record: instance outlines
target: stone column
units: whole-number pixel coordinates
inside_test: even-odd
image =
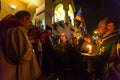
[[[68,9],[69,11],[69,4],[67,2],[63,4],[63,8],[65,11],[65,22],[69,22]]]

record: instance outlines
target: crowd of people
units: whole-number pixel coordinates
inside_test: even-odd
[[[68,40],[65,34],[64,33],[60,34],[60,35],[59,39],[55,42],[52,35],[49,31],[45,30],[42,30],[32,24],[31,20],[31,16],[29,12],[22,10],[17,12],[16,11],[15,15],[8,14],[7,16],[0,21],[0,80],[120,80],[120,35],[118,30],[119,26],[119,21],[115,18],[110,17],[104,18],[99,22],[97,30],[100,37],[97,40],[93,41],[91,36],[88,34],[84,34],[81,38],[77,39],[79,38],[73,36]],[[92,48],[92,52],[88,51],[91,50],[86,46],[91,44]],[[90,54],[88,56],[82,55],[85,53]],[[29,27],[32,26],[29,30],[25,29]],[[94,54],[96,54],[94,56],[89,56]]]

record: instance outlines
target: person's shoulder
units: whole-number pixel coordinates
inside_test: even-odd
[[[118,32],[118,36],[120,37],[120,32]]]
[[[7,15],[7,16],[3,18],[0,22],[0,25],[3,30],[12,29],[10,28],[15,28],[20,25],[19,21],[17,20],[16,19],[13,15]]]
[[[24,33],[28,31],[24,30],[26,29],[21,26],[19,25],[16,27],[12,29],[17,33]]]
[[[112,38],[116,41],[118,42],[116,43],[120,43],[120,33],[116,33],[118,34]]]
[[[19,30],[23,30],[24,28],[20,25],[17,26],[13,29]]]
[[[116,38],[120,39],[120,33],[119,31],[115,37],[118,37]]]

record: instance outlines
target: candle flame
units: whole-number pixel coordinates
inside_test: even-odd
[[[88,53],[92,53],[92,46],[91,45],[87,45],[88,50],[89,49]]]
[[[92,48],[92,46],[91,45],[87,45],[87,48]]]

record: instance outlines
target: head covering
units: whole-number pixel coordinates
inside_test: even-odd
[[[42,30],[35,26],[35,27],[30,28],[28,31],[28,36],[32,37],[34,39],[38,39],[42,42],[40,43],[43,43],[48,40],[49,36],[49,34],[47,30]]]
[[[46,30],[44,30],[40,35],[40,41],[43,43],[47,41],[48,41],[49,37],[49,32]]]
[[[41,32],[42,34],[42,30],[41,30],[37,27],[33,25],[31,26],[33,27],[28,30],[28,36],[32,37],[34,39],[39,39],[40,37]]]
[[[3,18],[0,22],[0,30],[4,30],[3,31],[8,29],[12,27],[19,27],[17,26],[22,25],[16,20],[15,16],[11,15],[13,14],[9,14]]]

